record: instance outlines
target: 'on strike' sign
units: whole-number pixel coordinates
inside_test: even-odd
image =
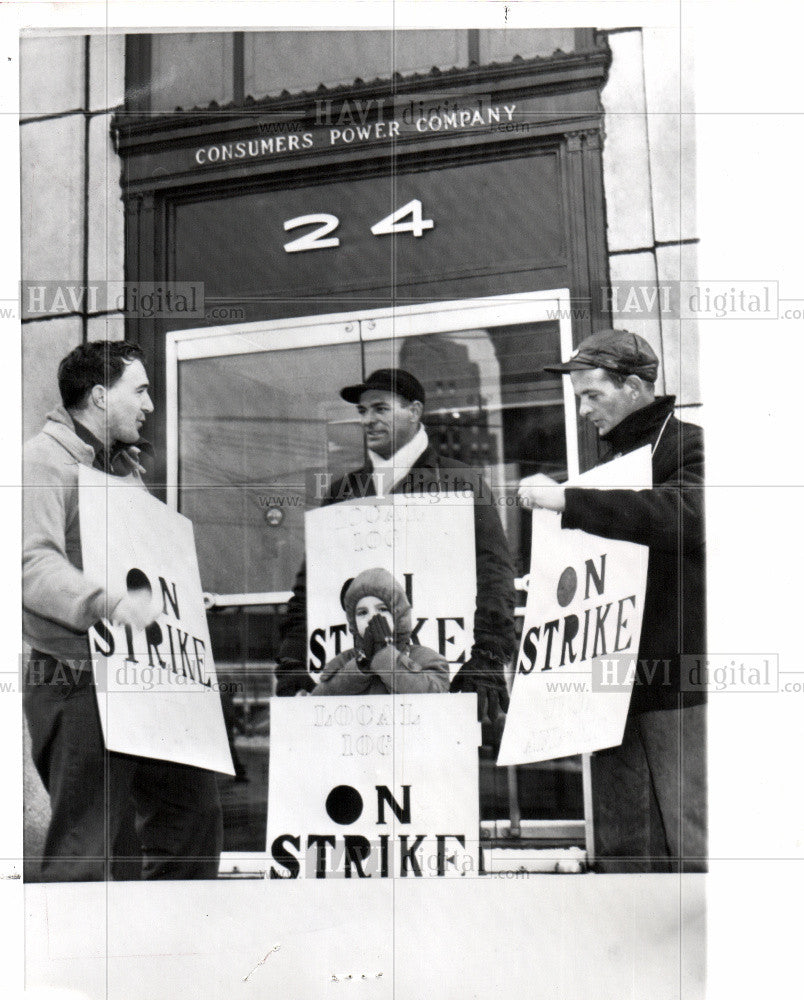
[[[108,750],[188,764],[229,774],[234,773],[224,722],[201,587],[192,523],[128,479],[119,479],[81,465],[79,472],[79,509],[84,573],[104,587],[114,601],[132,590],[146,595],[156,616],[153,624],[143,630],[113,625],[108,619],[98,622],[89,631],[90,652],[95,672],[99,711],[105,743]]]
[[[498,766],[543,761],[621,744],[632,688],[645,599],[648,548],[634,543],[608,539],[572,529],[562,529],[560,514],[547,510],[534,510],[530,575],[520,650],[516,662],[513,690],[497,762]],[[644,448],[585,473],[572,484],[595,488],[643,488],[651,483],[650,448]],[[607,670],[607,657],[620,665],[627,655],[634,660],[634,670],[626,670],[624,684],[600,685],[600,672]]]
[[[478,787],[478,750],[480,735],[474,694],[429,694],[282,698],[272,701],[267,836],[270,878],[387,878],[460,877],[477,873],[479,822]]]
[[[347,586],[360,571],[376,567],[385,568],[404,586],[413,609],[413,641],[438,651],[452,664],[453,673],[468,654],[472,644],[476,588],[473,496],[443,493],[432,495],[393,495],[385,500],[357,500],[335,504],[305,513],[307,596],[308,666],[317,673],[333,658],[353,644],[341,600]]]

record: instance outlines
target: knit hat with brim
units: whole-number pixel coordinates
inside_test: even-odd
[[[352,581],[344,596],[344,603],[349,627],[353,634],[357,635],[355,612],[358,603],[364,596],[372,596],[381,600],[387,606],[393,617],[396,642],[403,642],[409,639],[412,628],[411,606],[407,599],[404,589],[388,571],[379,567],[363,571]]]

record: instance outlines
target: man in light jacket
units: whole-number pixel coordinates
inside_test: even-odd
[[[33,760],[50,798],[51,814],[45,841],[41,877],[47,881],[84,881],[105,879],[116,873],[115,854],[134,816],[136,853],[142,858],[137,875],[143,878],[215,878],[222,840],[221,808],[214,774],[188,766],[104,751],[87,635],[88,628],[102,618],[139,629],[149,626],[153,615],[136,594],[111,594],[83,574],[78,501],[78,471],[81,464],[141,483],[143,456],[149,447],[140,439],[140,429],[153,408],[140,349],[131,343],[98,341],[80,345],[62,360],[57,377],[63,405],[48,414],[44,428],[24,447],[23,498],[23,636],[32,649],[24,680],[24,708],[31,737]],[[95,530],[105,532],[106,524],[97,524]]]

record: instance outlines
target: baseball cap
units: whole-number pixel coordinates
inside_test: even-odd
[[[420,382],[410,373],[402,369],[389,368],[376,370],[363,382],[358,384],[347,386],[340,391],[341,398],[350,403],[358,404],[362,393],[372,390],[390,391],[410,401],[419,400],[424,406],[425,400],[425,392]]]
[[[657,379],[659,361],[657,356],[646,340],[638,335],[624,330],[607,329],[594,334],[583,340],[564,363],[545,367],[543,371],[559,373],[600,368],[626,375],[635,374],[646,381],[653,382]]]

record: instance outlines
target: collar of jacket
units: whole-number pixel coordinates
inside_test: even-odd
[[[43,432],[59,443],[74,458],[83,464],[91,466],[95,459],[95,449],[77,435],[73,421],[66,409],[60,406],[47,414]]]
[[[78,421],[73,420],[73,427],[76,434],[80,439],[93,448],[96,460],[104,451],[104,447],[103,442],[96,437],[87,427]]]
[[[431,443],[428,446],[425,450],[413,464],[410,471],[421,469],[429,469],[440,470],[440,458],[436,450]],[[360,475],[364,474],[371,475],[373,472],[373,466],[369,458],[363,467],[355,472]],[[400,483],[406,481],[404,476]]]
[[[615,454],[627,453],[645,444],[654,442],[668,417],[673,411],[675,404],[675,396],[663,396],[627,416],[606,434],[600,438],[610,446]]]
[[[68,411],[63,406],[58,406],[47,414],[43,431],[63,446],[72,457],[83,464],[92,466],[95,460],[96,452],[94,447],[80,438],[76,432],[74,422]],[[132,445],[118,445],[113,451],[113,457],[122,454],[126,463],[133,470],[144,472],[139,460],[140,454],[153,455],[153,448],[149,441],[141,439]]]

